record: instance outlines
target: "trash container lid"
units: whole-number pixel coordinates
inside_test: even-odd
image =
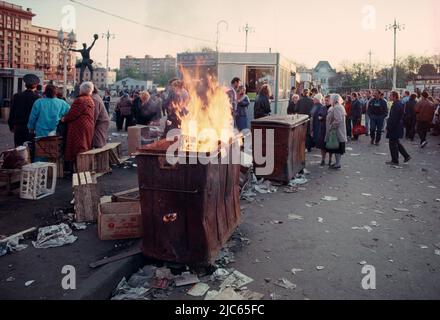
[[[270,116],[258,119],[252,121],[252,124],[265,125],[263,124],[280,126],[293,127],[297,126],[309,120],[309,117],[306,115],[272,115],[274,116]]]

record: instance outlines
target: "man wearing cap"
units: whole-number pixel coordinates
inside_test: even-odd
[[[35,91],[41,80],[36,75],[28,74],[23,77],[26,89],[24,92],[15,94],[12,100],[8,124],[10,129],[14,134],[14,142],[16,147],[21,146],[26,142],[33,140],[27,126],[34,102],[39,99],[39,95]]]

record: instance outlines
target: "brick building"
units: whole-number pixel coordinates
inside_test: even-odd
[[[136,58],[131,56],[127,56],[120,59],[120,68],[121,76],[124,77],[128,76],[128,70],[130,69],[142,75],[146,75],[147,79],[155,79],[161,75],[165,75],[176,74],[176,58],[168,55],[163,58],[154,58],[148,55],[143,58]]]
[[[0,1],[0,68],[11,68],[37,70],[44,72],[46,81],[53,81],[61,84],[63,81],[63,54],[58,39],[58,31],[43,27],[36,26],[32,24],[32,19],[35,15],[30,8],[25,9],[20,6],[3,1]],[[75,54],[71,53],[68,58],[68,81],[73,83],[75,75]],[[65,37],[69,36],[66,32]]]

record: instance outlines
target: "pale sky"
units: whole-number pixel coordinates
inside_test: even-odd
[[[214,0],[77,0],[89,5],[147,24],[199,38],[213,40],[209,43],[179,37],[156,31],[90,10],[66,0],[7,0],[16,4],[32,8],[35,15],[34,24],[59,29],[63,20],[62,7],[71,4],[76,8],[76,27],[79,43],[85,42],[90,43],[94,33],[101,35],[109,29],[117,38],[111,41],[110,52],[110,66],[114,68],[119,67],[119,59],[128,55],[143,57],[146,53],[159,58],[169,53],[174,56],[179,52],[204,46],[215,48],[217,21],[226,20],[230,26],[227,31],[225,25],[220,26],[220,39],[222,51],[233,52],[244,51],[245,33],[239,31],[247,22],[255,31],[249,35],[249,52],[268,52],[269,48],[295,61],[304,63],[310,67],[315,66],[319,60],[328,60],[334,68],[346,61],[368,61],[368,51],[372,50],[374,63],[392,64],[393,54],[393,32],[385,30],[386,25],[393,23],[394,17],[405,26],[405,30],[398,33],[398,56],[410,54],[429,55],[440,53],[440,2],[436,0],[333,0],[315,0],[308,2],[296,0]],[[92,54],[94,60],[105,65],[106,57],[106,41],[100,38]],[[372,7],[376,12],[376,22],[372,24],[371,12]],[[366,23],[375,29],[365,29]]]

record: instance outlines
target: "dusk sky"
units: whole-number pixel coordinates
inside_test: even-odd
[[[295,61],[303,63],[310,67],[315,66],[319,60],[328,60],[335,67],[346,61],[368,61],[368,51],[372,50],[374,63],[392,64],[393,54],[393,31],[385,31],[386,25],[393,22],[394,17],[406,27],[398,36],[398,56],[410,54],[429,55],[440,53],[440,2],[436,0],[420,0],[416,1],[404,0],[339,0],[334,1],[316,0],[307,4],[303,1],[291,0],[274,0],[270,1],[252,0],[225,0],[221,1],[193,0],[125,0],[77,0],[89,5],[142,23],[212,41],[204,42],[171,35],[150,29],[82,7],[67,0],[8,0],[16,4],[32,8],[35,15],[34,24],[59,29],[62,22],[62,8],[66,5],[73,5],[76,10],[76,31],[78,35],[79,43],[85,42],[90,43],[95,32],[100,35],[110,29],[111,33],[116,34],[116,39],[111,41],[110,62],[111,67],[119,67],[119,58],[129,55],[141,57],[147,54],[158,57],[204,46],[215,48],[217,21],[226,20],[229,24],[228,30],[222,24],[220,36],[221,50],[235,52],[244,51],[245,34],[239,30],[248,22],[255,30],[249,37],[249,52],[268,52],[269,48]],[[106,42],[101,38],[92,53],[94,60],[105,65]],[[372,18],[372,7],[376,12],[376,22]]]

